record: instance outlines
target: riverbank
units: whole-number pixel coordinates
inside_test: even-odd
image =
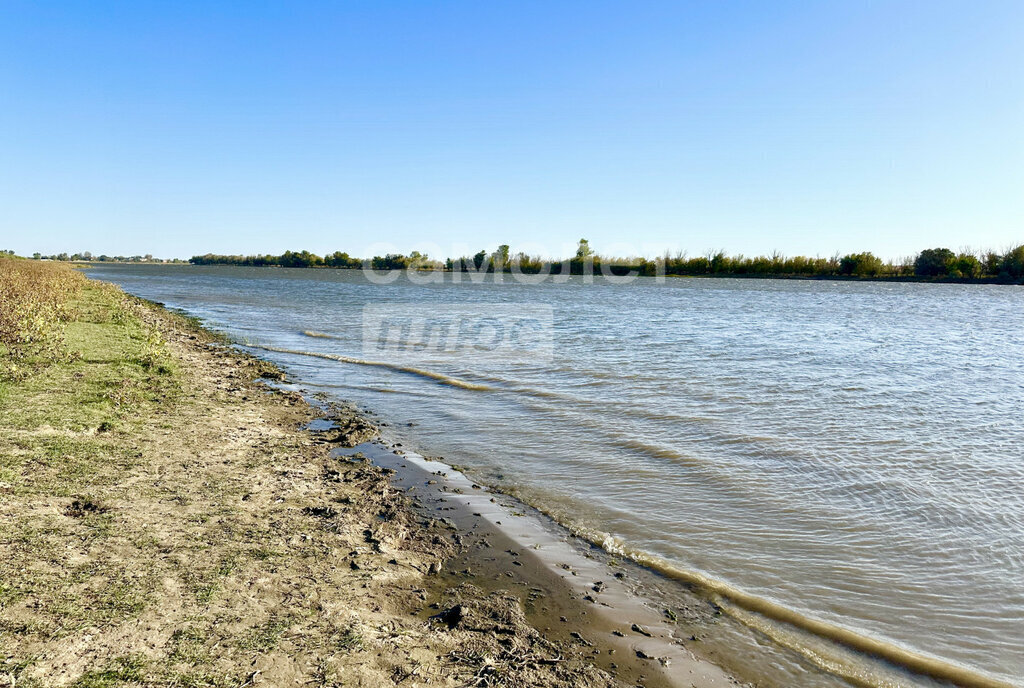
[[[390,480],[390,473],[344,447],[370,440],[377,428],[345,406],[309,404],[299,395],[266,382],[281,375],[274,367],[241,353],[187,319],[91,283],[74,299],[65,333],[67,348],[77,354],[18,381],[0,382],[0,682],[23,686],[465,685],[612,686],[630,684],[711,686],[732,683],[720,670],[676,645],[677,661],[641,649],[660,631],[592,620],[591,606],[557,576],[552,576],[498,530],[483,530],[485,514],[474,512],[447,521],[434,517]],[[306,429],[328,415],[330,431]]]

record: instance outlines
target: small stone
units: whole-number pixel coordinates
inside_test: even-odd
[[[450,629],[455,627],[464,619],[464,611],[460,603],[442,612],[435,617],[445,623]]]
[[[584,645],[590,648],[593,644],[588,641],[578,632],[570,632],[571,637],[577,640]]]

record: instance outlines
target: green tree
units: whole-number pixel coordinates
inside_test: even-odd
[[[1017,278],[1024,277],[1024,245],[1020,245],[1007,252],[1002,258],[1000,265],[1000,274],[1004,273],[1011,277]]]
[[[353,259],[345,252],[336,251],[332,254],[325,256],[324,261],[326,265],[338,268],[344,268],[353,267],[359,264],[360,261]]]
[[[841,258],[840,263],[840,274],[849,276],[868,277],[873,277],[878,275],[882,271],[883,265],[882,260],[870,252],[865,252],[856,254],[849,254]]]
[[[983,255],[982,264],[983,273],[986,275],[996,276],[1000,273],[1002,256],[992,251],[988,251]]]
[[[708,268],[711,273],[722,273],[729,272],[732,261],[729,258],[725,253],[723,249],[709,256],[708,261]]]
[[[429,258],[427,254],[422,254],[418,251],[412,251],[408,257],[408,267],[414,269],[423,267],[427,265],[429,261]]]
[[[593,255],[593,251],[590,247],[588,239],[581,238],[578,243],[578,247],[576,253],[576,259],[585,259]]]
[[[492,262],[495,271],[502,271],[510,264],[510,245],[504,244],[499,246],[492,255]]]
[[[388,254],[385,256],[374,256],[371,261],[371,267],[376,270],[405,270],[409,265],[409,260],[406,256],[399,254]]]
[[[980,277],[982,273],[982,265],[976,256],[968,253],[960,253],[952,264],[948,273],[951,277],[974,279]]]
[[[924,249],[918,256],[915,262],[915,275],[923,277],[931,277],[948,275],[956,259],[956,255],[950,250],[946,248]]]

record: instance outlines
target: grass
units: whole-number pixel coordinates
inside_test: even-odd
[[[136,655],[113,659],[101,670],[87,672],[73,684],[73,688],[110,688],[128,683],[139,683],[146,679],[145,671],[147,663],[144,657]]]
[[[138,440],[157,430],[172,430],[166,411],[186,402],[181,373],[160,332],[143,317],[149,306],[109,286],[78,279],[77,273],[52,272],[36,263],[29,278],[19,272],[20,288],[47,292],[46,279],[68,280],[75,288],[53,287],[52,294],[61,294],[60,317],[51,323],[61,355],[47,355],[41,350],[17,355],[0,340],[0,646],[8,657],[0,666],[0,681],[16,678],[18,686],[46,685],[25,673],[36,663],[36,650],[68,637],[118,627],[144,615],[169,572],[182,580],[200,605],[207,606],[246,559],[229,551],[208,571],[188,561],[180,572],[161,561],[162,541],[133,520],[127,507],[138,492],[130,478],[146,459]],[[202,625],[173,632],[170,657],[154,662],[134,653],[115,657],[88,668],[71,686],[85,688],[158,683],[169,686],[238,686],[240,677],[201,666],[207,657]],[[274,646],[284,627],[272,625],[255,630],[246,642],[256,649]],[[203,331],[197,321],[171,315],[173,326],[206,341],[220,341]],[[0,288],[12,284],[10,261],[0,261]],[[178,490],[173,483],[162,490]],[[210,516],[198,514],[204,524]]]
[[[191,665],[195,665],[207,661],[209,654],[206,647],[206,640],[209,635],[209,630],[195,626],[190,626],[183,629],[178,629],[172,634],[171,643],[173,648],[171,652],[171,658]]]
[[[0,427],[37,432],[40,428],[75,433],[132,429],[132,418],[139,416],[140,407],[167,402],[178,390],[176,371],[159,334],[136,317],[129,315],[112,317],[110,312],[122,312],[124,307],[108,290],[88,285],[75,299],[72,306],[77,318],[67,323],[63,334],[67,347],[77,354],[77,360],[52,364],[21,380],[0,379]]]
[[[238,644],[241,649],[253,652],[266,653],[276,648],[281,637],[291,624],[285,620],[271,617],[265,624],[251,629],[248,634],[241,639]]]
[[[354,628],[350,627],[343,632],[337,639],[336,646],[339,650],[348,651],[352,651],[362,649],[364,641],[362,634]]]
[[[38,282],[25,288],[46,292],[45,279],[67,280],[73,287],[54,287],[52,292],[65,298],[54,326],[63,353],[47,357],[39,350],[22,356],[0,343],[0,556],[0,647],[12,640],[50,642],[85,629],[108,627],[138,617],[147,607],[157,583],[152,556],[129,556],[133,542],[156,544],[135,531],[136,525],[126,520],[119,507],[128,497],[123,477],[142,461],[142,453],[132,440],[133,435],[180,392],[180,378],[161,336],[139,316],[139,310],[118,290],[37,267],[30,277]],[[80,688],[117,685],[141,680],[145,662],[136,656],[121,657],[82,675],[74,685]],[[9,294],[12,278],[9,260],[0,265]],[[24,666],[32,665],[31,657],[16,658]],[[18,686],[32,684],[26,677]]]

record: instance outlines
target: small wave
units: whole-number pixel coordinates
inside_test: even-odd
[[[893,688],[904,685],[903,681],[892,682],[884,670],[880,673],[858,661],[856,654],[846,653],[843,649],[871,657],[918,675],[951,683],[961,688],[1021,688],[1013,684],[972,668],[910,650],[891,642],[875,638],[839,625],[823,621],[750,593],[699,571],[684,568],[631,546],[621,538],[579,523],[531,500],[529,496],[512,486],[492,487],[492,490],[504,493],[533,506],[542,514],[565,527],[571,534],[615,556],[630,560],[665,577],[688,585],[700,591],[741,624],[772,639],[777,644],[796,652],[821,669],[864,688]]]
[[[247,344],[252,348],[281,353],[306,356],[365,366],[379,367],[424,377],[452,387],[474,391],[492,391],[490,387],[457,379],[442,373],[383,361],[374,361],[333,354],[287,349],[265,345]]]
[[[436,394],[406,389],[401,389],[363,385],[331,383],[326,383],[320,382],[316,384],[316,389],[345,390],[351,390],[384,394],[393,394],[412,397],[436,398]]]
[[[744,624],[769,636],[784,645],[798,651],[820,667],[869,688],[879,688],[887,684],[873,680],[857,667],[851,666],[837,655],[832,657],[814,656],[821,653],[821,648],[813,649],[784,636],[781,628],[774,628],[774,624],[761,622],[743,612],[751,612],[771,622],[782,622],[818,637],[902,667],[917,674],[952,683],[963,688],[1015,688],[1010,684],[969,668],[903,648],[895,644],[871,637],[841,626],[810,617],[782,605],[746,592],[730,584],[696,571],[684,569],[641,551],[629,547],[617,537],[579,527],[570,527],[572,533],[612,554],[630,559],[667,577],[693,586],[721,599],[723,610]]]
[[[315,338],[332,339],[340,339],[339,337],[325,333],[317,332],[315,331],[305,330],[300,333],[306,336]]]

